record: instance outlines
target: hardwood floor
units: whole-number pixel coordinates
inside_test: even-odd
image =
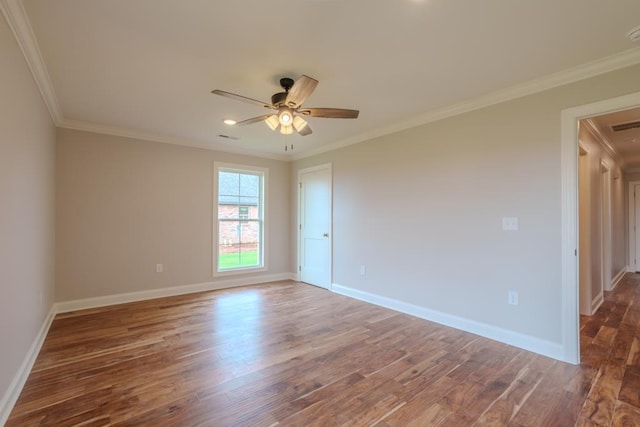
[[[417,426],[511,425],[516,426],[640,426],[640,276],[628,275],[613,293],[608,293],[599,313],[581,321],[583,365],[572,366],[486,339],[341,296],[308,285],[286,282],[181,296],[58,315],[6,426],[106,426],[334,426],[338,425]]]

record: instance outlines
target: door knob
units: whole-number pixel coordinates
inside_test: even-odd
[[[327,237],[330,235],[328,233],[324,233],[323,236],[323,237]]]

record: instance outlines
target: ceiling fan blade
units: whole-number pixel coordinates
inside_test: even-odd
[[[298,134],[302,136],[306,136],[312,133],[312,131],[309,125],[307,125],[302,128],[303,129],[297,130]]]
[[[266,120],[268,118],[272,115],[271,114],[267,114],[267,115],[260,116],[244,120],[236,123],[236,126],[241,126],[250,124]]]
[[[304,101],[308,98],[315,89],[318,84],[318,81],[312,78],[305,75],[302,75],[294,84],[289,91],[287,97],[285,101],[286,105],[292,108],[296,108],[302,105]]]
[[[211,93],[244,102],[260,106],[265,108],[274,109],[278,109],[271,104],[257,100],[232,93],[216,89],[216,90],[211,91]]]
[[[334,108],[307,108],[296,111],[302,115],[314,117],[331,118],[336,118],[353,119],[357,118],[359,114],[359,110],[344,109]]]

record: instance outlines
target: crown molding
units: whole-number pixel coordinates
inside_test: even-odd
[[[640,48],[635,48],[534,80],[490,93],[459,103],[437,109],[390,126],[376,129],[315,149],[290,155],[281,155],[241,149],[222,143],[206,143],[157,134],[141,132],[133,129],[115,127],[80,121],[65,119],[48,72],[37,43],[36,38],[21,0],[0,0],[0,9],[4,15],[21,49],[55,125],[61,127],[171,144],[218,150],[240,154],[287,161],[302,159],[369,140],[472,111],[581,80],[640,63]]]
[[[587,119],[580,120],[585,127],[593,136],[600,145],[604,151],[612,157],[616,163],[618,163],[624,171],[627,166],[624,160],[610,143],[606,136],[602,133],[600,129],[597,125],[591,118],[587,118]]]
[[[182,138],[118,127],[105,125],[84,121],[64,119],[57,127],[89,132],[154,142],[205,149],[262,158],[284,161],[291,161],[288,155],[263,152],[247,149],[240,148],[227,143],[198,141],[186,138]]]
[[[0,0],[0,8],[5,17],[8,24],[11,29],[37,85],[52,119],[55,125],[59,125],[63,120],[63,114],[38,45],[32,28],[21,0]]]
[[[292,155],[293,160],[301,159],[398,132],[497,104],[540,92],[634,65],[640,63],[640,48],[634,48],[610,56],[586,63],[576,67],[483,95],[466,101],[430,111],[425,114],[414,117],[410,119],[387,127],[381,128],[334,143],[315,150]]]

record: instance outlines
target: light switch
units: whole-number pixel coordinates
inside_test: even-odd
[[[517,231],[518,229],[518,218],[516,217],[503,217],[503,230],[508,231]]]

